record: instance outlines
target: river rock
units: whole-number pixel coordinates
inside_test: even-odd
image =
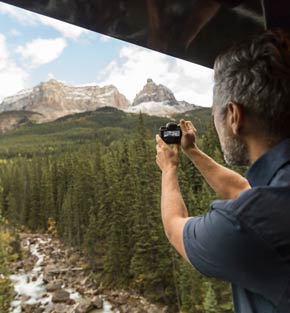
[[[54,308],[53,312],[56,313],[64,313],[68,311],[67,309],[68,309],[66,305],[62,303],[57,303],[54,307]]]
[[[38,240],[37,240],[36,236],[35,238],[31,238],[29,241],[30,246],[31,245],[36,244]]]
[[[43,313],[52,313],[54,311],[54,307],[55,305],[51,303],[50,303],[46,305],[45,308],[45,309]]]
[[[80,293],[80,294],[84,294],[86,290],[86,288],[82,286],[77,286],[76,289],[76,291]]]
[[[118,298],[115,299],[115,302],[119,305],[127,304],[128,302],[129,296],[126,294],[120,294]]]
[[[66,302],[67,305],[73,305],[77,302],[75,300],[70,298],[70,300],[69,298]]]
[[[27,313],[41,313],[45,310],[41,308],[40,309],[39,304],[23,304],[22,307],[22,312]]]
[[[82,299],[80,303],[77,306],[75,310],[75,313],[90,313],[97,309],[102,309],[103,307],[102,298],[100,303],[99,299],[95,304],[95,302],[88,299]]]
[[[26,302],[31,298],[30,296],[26,295],[21,295],[21,302],[25,303]]]
[[[148,313],[160,313],[160,309],[158,308],[154,305],[149,305],[145,307],[145,311]]]
[[[95,296],[92,301],[92,302],[94,305],[96,309],[102,309],[103,307],[103,300],[101,296]]]
[[[44,270],[43,279],[45,283],[48,283],[54,280],[55,278],[55,273],[58,272],[58,268],[59,269],[56,265],[50,264],[49,264],[45,266]]]
[[[25,272],[27,272],[31,271],[34,266],[35,263],[37,262],[38,258],[34,256],[33,256],[29,257],[30,258],[24,260],[23,263],[23,268]]]
[[[34,275],[31,279],[32,282],[35,282],[37,279],[36,275],[35,277]]]
[[[52,275],[49,273],[44,272],[43,277],[44,284],[45,283],[47,284],[53,280],[53,275]]]
[[[125,305],[123,305],[119,307],[119,309],[120,313],[131,313],[131,307],[127,304]]]
[[[54,264],[53,264],[49,263],[51,264],[46,265],[45,270],[45,272],[50,273],[57,273],[59,271],[59,267]]]
[[[53,292],[59,289],[61,289],[61,288],[63,284],[61,280],[57,280],[49,282],[47,286],[46,285],[46,290],[49,292]]]
[[[58,289],[60,290],[56,290],[52,297],[52,302],[57,303],[63,303],[69,300],[70,299],[70,295],[69,292],[66,291],[62,289]]]
[[[23,260],[19,260],[21,261],[16,262],[14,266],[14,270],[17,271],[23,268],[24,267]]]

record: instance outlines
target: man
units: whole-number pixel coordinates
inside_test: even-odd
[[[210,212],[202,216],[189,217],[179,188],[177,175],[178,159],[178,147],[171,148],[157,135],[157,152],[156,161],[162,172],[161,214],[166,234],[172,244],[184,258],[203,274],[232,283],[234,305],[237,313],[290,313],[290,123],[290,39],[285,33],[278,31],[269,31],[236,45],[217,58],[215,65],[215,81],[213,103],[213,110],[214,121],[225,159],[230,164],[252,164],[245,178],[234,172],[218,164],[199,149],[196,144],[195,129],[191,122],[181,120],[182,137],[181,148],[190,159],[213,189],[225,199],[212,202]]]

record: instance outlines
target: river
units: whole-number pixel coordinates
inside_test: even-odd
[[[44,280],[44,261],[45,255],[43,251],[45,251],[44,247],[48,246],[51,242],[51,237],[44,240],[40,238],[34,239],[31,245],[29,237],[23,244],[30,252],[34,256],[35,262],[31,269],[27,272],[21,267],[16,274],[10,276],[15,291],[15,295],[14,299],[11,303],[10,313],[22,313],[30,311],[34,313],[37,309],[40,312],[57,312],[65,309],[65,313],[73,313],[81,300],[81,295],[73,288],[63,288],[63,290],[67,291],[71,300],[71,306],[64,303],[60,304],[53,303],[52,300],[53,292],[48,292],[46,287],[47,285]],[[102,299],[103,303],[103,309],[90,310],[89,312],[100,313],[107,313],[112,312],[110,303]]]

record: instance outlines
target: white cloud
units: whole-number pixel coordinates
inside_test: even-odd
[[[125,46],[120,51],[118,58],[110,63],[102,72],[98,79],[98,84],[114,84],[131,102],[134,98],[136,93],[140,91],[146,82],[147,78],[152,78],[158,84],[162,84],[166,86],[174,92],[175,96],[178,100],[185,100],[191,103],[204,106],[212,106],[212,100],[213,72],[212,70],[201,66],[146,49],[136,46]]]
[[[35,19],[34,14],[28,11],[21,9],[18,8],[14,6],[4,3],[1,2],[0,5],[0,13],[7,15],[15,19],[19,22],[26,25],[35,25]]]
[[[57,31],[63,36],[67,38],[76,40],[82,35],[88,33],[89,31],[80,27],[71,24],[38,14],[6,4],[7,3],[0,3],[0,13],[7,15],[15,19],[19,22],[24,25],[36,26],[40,24],[40,23],[44,25],[52,28]]]
[[[32,41],[28,43],[24,46],[19,46],[16,51],[21,55],[24,59],[29,61],[29,65],[33,68],[52,62],[60,56],[66,46],[66,42],[63,38],[49,39],[43,39],[39,38]]]
[[[0,92],[0,103],[4,97],[9,96],[14,94],[25,87],[25,82],[28,77],[28,75],[24,70],[17,66],[9,56],[9,52],[6,45],[6,39],[4,35],[0,33],[0,87],[1,85]]]
[[[55,79],[55,75],[52,73],[48,73],[47,78],[49,79],[47,80]]]
[[[15,37],[19,37],[21,34],[21,32],[20,31],[15,29],[11,29],[9,32],[10,35]]]

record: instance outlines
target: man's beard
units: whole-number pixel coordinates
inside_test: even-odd
[[[239,138],[236,136],[232,136],[228,134],[224,128],[222,129],[221,144],[222,151],[224,155],[224,159],[227,164],[233,166],[233,165],[238,166],[242,166],[249,165],[250,161],[249,154],[246,144]]]

